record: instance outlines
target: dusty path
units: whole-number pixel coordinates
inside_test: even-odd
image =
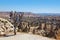
[[[45,37],[40,36],[31,34],[21,33],[19,34],[18,34],[14,36],[4,37],[0,37],[0,40],[55,40],[53,39],[52,39]]]

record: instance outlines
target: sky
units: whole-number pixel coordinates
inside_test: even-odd
[[[28,12],[41,13],[60,13],[60,0],[0,0],[0,11],[17,11],[24,12]]]

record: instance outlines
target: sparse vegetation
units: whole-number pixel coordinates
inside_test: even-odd
[[[45,16],[33,17],[29,16],[25,17],[24,14],[24,12],[18,12],[20,13],[16,12],[9,12],[12,13],[8,16],[10,16],[10,21],[14,26],[14,32],[16,35],[16,30],[19,32],[31,33],[30,32],[33,34],[36,34],[42,36],[52,38],[56,38],[57,32],[60,28],[60,20],[59,16]],[[6,24],[7,23],[9,22],[0,20],[1,22]],[[12,27],[11,26],[11,28],[12,28]]]

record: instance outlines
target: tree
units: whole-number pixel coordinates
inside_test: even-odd
[[[20,15],[19,13],[18,20],[18,32],[20,32],[20,28],[22,31],[22,18],[24,14],[23,11]]]
[[[10,14],[10,19],[11,19],[13,15],[13,11],[11,11]]]
[[[13,18],[14,24],[14,35],[16,35],[16,31],[17,23],[17,15],[15,10],[14,15],[14,20]]]
[[[15,12],[11,11],[10,14],[10,19],[12,19],[13,20],[14,30],[14,35],[16,35],[16,31],[17,21],[17,15],[15,10]],[[10,21],[11,21],[12,20],[10,20]]]

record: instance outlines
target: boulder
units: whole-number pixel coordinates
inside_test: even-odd
[[[4,35],[12,31],[14,31],[14,27],[8,20],[1,18],[0,19],[0,35]]]

